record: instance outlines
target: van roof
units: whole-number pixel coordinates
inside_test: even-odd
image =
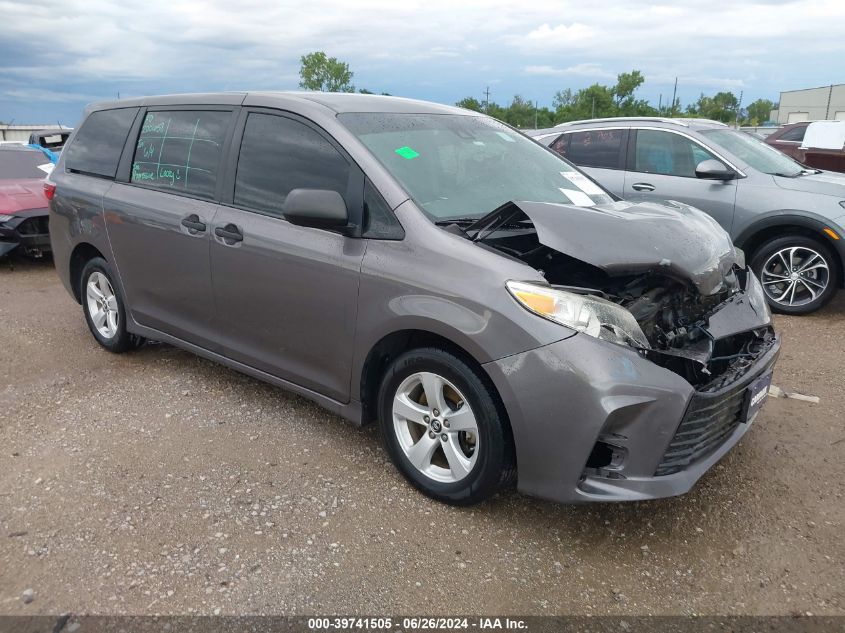
[[[251,101],[259,100],[263,102],[276,101],[280,105],[296,103],[301,105],[314,104],[325,107],[338,113],[355,112],[373,112],[475,115],[479,114],[457,107],[418,100],[392,96],[352,93],[344,93],[281,91],[193,93],[142,97],[94,103],[88,106],[88,111],[125,107],[175,105],[254,105]]]

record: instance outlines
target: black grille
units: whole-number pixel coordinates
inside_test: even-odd
[[[47,234],[48,232],[49,221],[47,216],[37,216],[26,219],[17,226],[17,230],[20,235],[34,235]]]
[[[688,466],[713,451],[729,437],[742,421],[747,384],[743,381],[741,385],[722,393],[714,394],[697,392],[692,398],[686,413],[656,471],[654,476],[669,475],[683,470]]]

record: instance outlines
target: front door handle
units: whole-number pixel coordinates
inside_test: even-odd
[[[192,214],[180,220],[182,225],[190,230],[198,232],[204,232],[206,229],[206,224],[202,222],[197,214]]]
[[[644,191],[649,192],[654,191],[655,187],[649,183],[639,182],[641,183],[634,183],[632,186],[633,189],[637,191]]]
[[[215,228],[215,235],[223,239],[226,243],[230,243],[234,244],[243,240],[243,235],[240,229],[235,225],[230,223],[222,227]]]

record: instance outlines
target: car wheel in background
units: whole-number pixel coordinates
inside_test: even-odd
[[[425,348],[409,351],[399,356],[388,368],[382,380],[378,398],[379,421],[384,442],[393,462],[408,480],[421,491],[438,500],[457,505],[468,505],[482,501],[515,480],[515,462],[511,432],[505,414],[491,385],[462,359],[441,349]]]
[[[832,299],[839,286],[838,269],[833,255],[828,247],[820,241],[805,236],[784,236],[767,241],[756,250],[751,263],[752,268],[760,279],[772,310],[780,313],[796,315],[808,314],[819,309]]]
[[[80,295],[86,321],[92,334],[100,345],[112,352],[119,353],[138,347],[143,343],[143,339],[127,332],[125,306],[115,283],[108,263],[103,258],[94,258],[86,263],[81,275]]]

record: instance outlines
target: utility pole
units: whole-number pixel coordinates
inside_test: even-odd
[[[489,86],[487,86],[484,93],[485,95],[485,114],[489,114],[489,100],[490,90]]]
[[[592,100],[592,113],[591,118],[595,119],[595,97],[593,97]]]
[[[676,98],[678,79],[676,76],[675,80],[672,99],[671,111],[670,116],[674,116],[675,114]]]
[[[534,105],[535,114],[534,129],[538,129],[538,106],[537,101],[535,98]]]
[[[739,100],[736,113],[735,126],[738,130],[739,127],[741,110],[741,106],[743,97],[743,91],[740,92]]]
[[[659,94],[659,99],[658,114],[661,115],[662,115],[662,93]]]

